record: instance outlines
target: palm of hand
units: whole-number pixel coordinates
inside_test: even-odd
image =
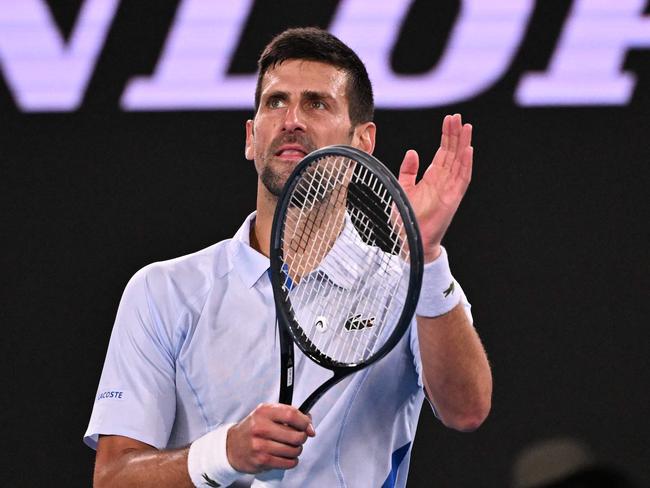
[[[471,141],[472,126],[468,124],[463,125],[459,114],[452,116],[446,116],[443,123],[441,144],[432,161],[420,181],[416,183],[416,179],[419,165],[419,157],[414,150],[408,150],[400,168],[399,180],[413,208],[421,231],[426,261],[434,260],[439,253],[439,247],[443,237],[463,197],[471,179],[473,152]]]

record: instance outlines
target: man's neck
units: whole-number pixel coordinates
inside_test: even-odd
[[[268,236],[268,231],[265,232],[258,227],[258,222],[257,218],[251,223],[249,239],[250,246],[258,252],[265,256],[269,257],[270,240]],[[257,236],[262,236],[261,241]],[[265,240],[264,238],[265,234],[267,236]]]
[[[250,228],[250,246],[265,256],[269,257],[270,251],[270,238],[271,230],[277,199],[266,190],[261,183],[258,184],[257,203],[257,210],[255,219]]]

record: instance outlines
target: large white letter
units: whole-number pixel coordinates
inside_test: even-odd
[[[576,0],[547,72],[539,74],[525,74],[517,89],[516,98],[518,103],[525,106],[546,105],[625,105],[630,101],[636,82],[635,75],[620,71],[628,49],[636,47],[650,47],[650,18],[642,16],[645,0]]]
[[[85,0],[67,46],[48,9],[41,0],[0,0],[0,65],[18,106],[25,111],[72,111],[79,106],[100,50],[104,44],[109,25],[111,25],[119,0]]]
[[[390,69],[390,55],[404,19],[412,0],[342,0],[330,30],[355,49],[367,66],[374,85],[378,107],[391,108],[436,106],[466,99],[486,89],[504,73],[519,45],[534,4],[533,0],[465,0],[444,55],[436,68],[423,75],[397,75]],[[232,108],[250,108],[252,104],[255,75],[227,75],[227,68],[251,6],[251,0],[231,0],[226,3],[215,0],[184,0],[175,19],[174,26],[153,76],[137,78],[129,82],[122,99],[122,107],[128,110]]]
[[[444,54],[436,67],[428,73],[420,75],[395,75],[390,66],[390,55],[404,19],[412,0],[350,0],[342,2],[330,31],[354,49],[366,64],[374,86],[377,107],[386,108],[414,108],[449,104],[467,99],[480,93],[492,85],[507,69],[520,44],[534,5],[534,0],[463,0],[460,14],[452,31]],[[418,47],[413,45],[416,57]]]
[[[256,75],[228,75],[227,70],[251,6],[251,0],[185,0],[179,8],[170,34],[153,77],[139,77],[129,81],[121,101],[122,107],[127,110],[194,109],[227,108],[252,108]]]

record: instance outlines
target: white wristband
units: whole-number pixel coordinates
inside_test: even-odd
[[[227,457],[226,447],[227,435],[229,429],[236,424],[230,423],[221,425],[219,427],[196,440],[191,444],[188,455],[188,471],[193,484],[197,487],[205,488],[209,486],[217,487],[218,486],[225,487],[231,484],[244,474],[234,469],[230,464]]]
[[[459,303],[461,298],[459,288],[451,273],[446,250],[441,245],[441,254],[437,259],[430,263],[425,264],[423,273],[422,286],[418,303],[416,309],[416,314],[425,317],[436,317],[444,314],[450,311]]]

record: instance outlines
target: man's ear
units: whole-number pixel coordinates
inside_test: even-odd
[[[375,147],[376,125],[372,122],[366,122],[355,127],[352,145],[372,155]]]
[[[250,119],[246,121],[245,128],[246,133],[245,152],[245,158],[251,162],[254,158],[254,139],[253,120]]]

